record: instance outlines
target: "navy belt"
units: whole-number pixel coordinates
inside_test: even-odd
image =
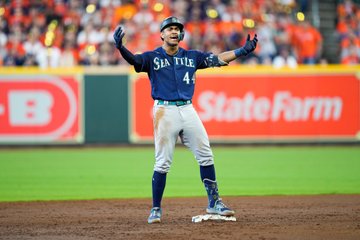
[[[189,104],[193,103],[192,102],[191,100],[183,100],[171,101],[159,100],[155,100],[158,102],[155,104],[160,105],[170,105],[181,106]]]

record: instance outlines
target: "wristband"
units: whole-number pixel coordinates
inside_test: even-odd
[[[239,48],[235,50],[234,51],[236,57],[245,56],[247,55],[247,51],[242,47],[240,48]]]

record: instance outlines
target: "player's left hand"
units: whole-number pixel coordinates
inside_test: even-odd
[[[115,42],[116,48],[120,49],[122,46],[122,40],[125,34],[122,27],[120,26],[118,26],[115,31],[113,35],[114,40]]]
[[[246,42],[244,46],[243,45],[243,49],[247,52],[245,53],[248,54],[255,50],[255,49],[257,45],[258,39],[257,40],[257,35],[256,33],[254,37],[251,41],[250,38],[250,34],[248,34]]]

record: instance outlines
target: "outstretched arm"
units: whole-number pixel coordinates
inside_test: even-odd
[[[141,66],[142,64],[142,59],[139,55],[135,55],[133,54],[127,49],[126,49],[124,45],[123,47],[122,40],[125,34],[121,26],[118,26],[115,31],[113,35],[116,47],[120,52],[124,59],[130,64],[136,66],[134,67]]]
[[[228,63],[236,59],[241,56],[246,56],[250,53],[255,50],[258,41],[256,33],[252,40],[250,40],[250,34],[248,34],[246,42],[244,46],[235,50],[223,52],[218,55],[219,60],[224,62],[227,63]]]

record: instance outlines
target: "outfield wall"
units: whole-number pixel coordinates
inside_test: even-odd
[[[335,66],[302,66],[295,70],[289,69],[275,69],[264,66],[233,66],[198,71],[196,77],[196,89],[193,102],[207,130],[212,142],[226,143],[271,142],[357,142],[360,138],[360,93],[359,78],[360,66]],[[98,143],[102,144],[117,143],[152,143],[152,100],[150,96],[150,85],[146,74],[137,74],[125,67],[100,67],[42,70],[35,68],[4,68],[0,68],[0,144],[6,145],[17,144],[71,144]]]

